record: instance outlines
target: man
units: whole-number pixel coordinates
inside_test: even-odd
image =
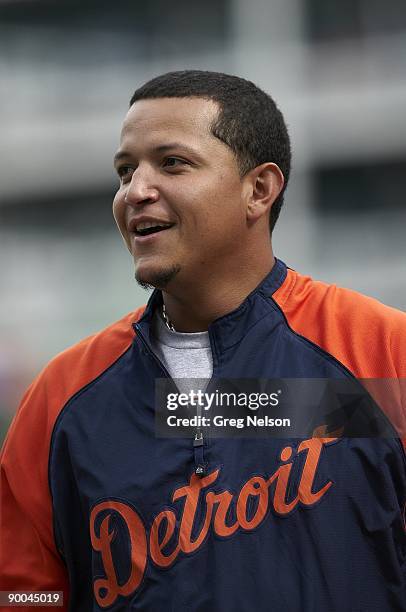
[[[356,293],[313,281],[288,268],[273,256],[271,235],[280,210],[290,170],[290,143],[284,120],[271,97],[241,78],[211,72],[189,71],[164,74],[138,89],[131,100],[115,162],[120,183],[113,205],[114,218],[134,261],[137,282],[156,288],[147,305],[56,357],[27,391],[4,445],[2,460],[2,590],[64,591],[64,608],[75,612],[92,610],[199,611],[389,611],[405,609],[406,551],[403,516],[406,494],[405,454],[397,435],[381,438],[343,437],[318,429],[319,437],[254,439],[205,437],[200,429],[191,437],[159,438],[154,435],[155,383],[159,378],[270,379],[390,379],[395,382],[382,403],[399,431],[402,417],[399,379],[405,376],[406,315]]]

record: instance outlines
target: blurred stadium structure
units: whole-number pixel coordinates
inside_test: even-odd
[[[0,194],[0,315],[0,416],[4,430],[27,384],[51,356],[143,303],[148,296],[134,283],[131,263],[113,223],[110,207],[116,183],[111,161],[130,95],[143,81],[167,70],[193,68],[224,71],[247,77],[272,94],[285,114],[293,142],[294,166],[286,204],[274,235],[275,253],[292,267],[324,280],[359,290],[404,310],[406,291],[405,231],[406,155],[406,6],[404,0],[218,0],[165,2],[128,0],[10,1],[0,2],[1,137]]]

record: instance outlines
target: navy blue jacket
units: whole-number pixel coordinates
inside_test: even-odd
[[[7,437],[2,460],[4,512],[8,519],[2,538],[6,553],[2,567],[5,589],[64,590],[65,608],[73,612],[136,610],[151,612],[303,612],[387,612],[406,610],[406,545],[404,515],[406,495],[406,462],[400,436],[370,437],[322,436],[302,439],[269,437],[261,439],[205,437],[202,447],[194,445],[192,437],[165,439],[155,437],[155,380],[168,375],[151,350],[149,333],[152,315],[163,299],[156,290],[144,311],[139,310],[55,358],[28,391]],[[396,389],[381,413],[398,427],[402,409],[398,381],[406,372],[403,344],[406,332],[405,315],[358,294],[315,282],[294,272],[277,260],[273,270],[239,308],[212,323],[209,329],[215,379],[258,378],[265,379],[304,378],[356,379],[366,377],[396,380]]]

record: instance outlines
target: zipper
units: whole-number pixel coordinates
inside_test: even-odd
[[[204,439],[203,432],[199,424],[196,429],[195,435],[193,443],[194,454],[195,464],[195,474],[200,477],[206,476],[207,472],[207,464],[204,457]],[[198,423],[200,423],[201,413],[201,407],[202,406],[198,405],[196,410]]]
[[[195,474],[200,477],[206,476],[207,471],[207,462],[205,462],[204,453],[204,441],[203,432],[200,426],[197,426],[193,441],[193,445],[195,469]],[[150,356],[151,354],[155,361],[164,373],[166,377],[170,379],[179,393],[179,389],[167,370],[164,365],[150,348],[142,332],[138,323],[136,323],[135,327],[142,344]],[[198,404],[196,414],[198,418],[198,424],[200,421],[201,411],[201,407]]]

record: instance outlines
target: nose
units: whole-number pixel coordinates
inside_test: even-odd
[[[145,204],[149,204],[155,202],[159,199],[159,192],[157,188],[153,186],[151,178],[146,171],[141,171],[139,166],[133,173],[127,189],[125,193],[124,201],[128,204],[137,206]]]

